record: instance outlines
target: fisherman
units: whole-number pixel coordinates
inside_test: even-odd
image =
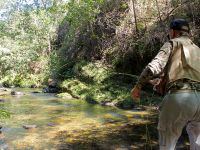
[[[181,134],[185,125],[189,137],[191,150],[200,150],[200,48],[193,43],[189,38],[190,29],[189,24],[186,20],[182,19],[175,19],[170,23],[169,36],[169,41],[164,44],[160,50],[155,58],[148,64],[139,77],[138,81],[134,87],[131,92],[132,97],[135,102],[139,102],[140,98],[140,93],[141,89],[147,82],[151,81],[156,76],[161,75],[162,77],[160,84],[156,84],[156,88],[165,95],[161,106],[161,110],[159,116],[158,128],[159,134],[159,144],[160,150],[174,150],[176,146],[177,141]]]

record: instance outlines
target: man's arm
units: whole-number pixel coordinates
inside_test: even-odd
[[[140,96],[140,92],[142,87],[148,82],[152,79],[153,79],[155,75],[160,75],[163,71],[167,63],[172,50],[172,44],[170,42],[166,42],[162,47],[156,56],[146,67],[141,74],[138,80],[138,81],[134,87],[131,92],[133,99],[138,99]]]

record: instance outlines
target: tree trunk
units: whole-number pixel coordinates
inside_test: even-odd
[[[50,55],[51,49],[51,37],[49,33],[48,38],[48,52]]]
[[[154,0],[156,1],[156,5],[158,13],[159,20],[162,25],[162,20],[160,10],[158,2],[158,0]]]
[[[135,23],[135,29],[137,35],[139,32],[137,22],[137,18],[135,6],[135,0],[130,0],[130,11],[132,19],[131,17],[132,24],[133,23]]]

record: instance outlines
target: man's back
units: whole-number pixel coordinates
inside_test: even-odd
[[[200,48],[193,43],[188,37],[189,36],[180,36],[180,37],[170,40],[172,42],[173,48],[171,54],[171,56],[168,63],[168,70],[167,68],[169,82],[172,82],[181,79],[189,79],[193,81],[200,82]]]

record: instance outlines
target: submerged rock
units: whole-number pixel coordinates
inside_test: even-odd
[[[143,106],[136,106],[132,109],[134,110],[141,111],[145,111],[147,109]]]
[[[90,98],[86,98],[85,101],[90,104],[100,104],[95,100]]]
[[[125,101],[119,101],[114,105],[117,107],[123,109],[131,109],[135,108],[135,104],[133,103],[128,103],[124,100]]]
[[[0,145],[0,149],[3,150],[8,150],[8,148],[9,148],[7,144],[2,144],[4,145]]]
[[[47,126],[54,127],[57,125],[53,123],[48,123]]]
[[[55,87],[46,87],[45,89],[44,87],[42,91],[45,93],[57,93],[61,90],[59,88]]]
[[[26,129],[32,129],[37,128],[37,125],[23,125],[23,128]]]
[[[38,86],[34,84],[34,85],[29,86],[32,88],[38,88]]]
[[[4,88],[1,87],[0,90],[0,92],[4,92],[9,90],[5,88]]]
[[[6,88],[0,88],[0,96],[9,95],[10,95],[10,90]]]
[[[56,93],[60,92],[60,88],[58,88],[58,85],[56,80],[54,79],[50,79],[52,78],[48,79],[48,84],[46,88],[43,88],[42,92],[43,91],[45,93]]]
[[[102,107],[103,106],[106,106],[115,107],[115,103],[113,102],[108,101],[105,101],[101,102]]]
[[[5,102],[5,100],[4,99],[0,99],[0,102]]]
[[[11,91],[11,95],[24,95],[24,93],[19,91]]]
[[[36,94],[34,93],[41,93],[38,91],[33,91],[32,93]]]

